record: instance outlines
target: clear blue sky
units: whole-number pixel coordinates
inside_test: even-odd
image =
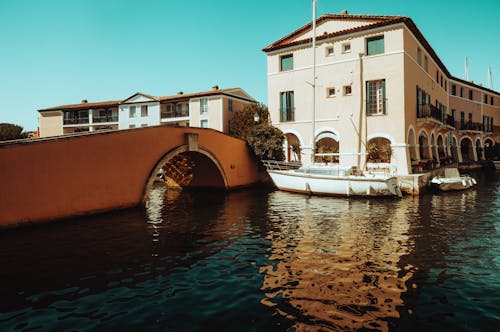
[[[191,92],[208,90],[217,83],[220,87],[241,87],[258,100],[267,104],[266,58],[262,48],[311,20],[311,0],[140,0],[0,0],[0,121],[20,124],[27,130],[37,129],[38,109],[65,104],[78,103],[83,99],[94,101],[112,100],[125,98],[138,91],[154,95],[170,95],[178,91]],[[318,16],[325,13],[338,13],[345,8],[352,14],[402,15],[411,17],[453,75],[463,78],[465,54],[469,58],[470,80],[486,85],[488,64],[492,67],[494,89],[500,91],[500,0],[478,1],[446,0],[442,1],[384,0],[344,1],[318,0]]]

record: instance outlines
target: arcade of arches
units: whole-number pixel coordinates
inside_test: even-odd
[[[483,137],[479,134],[463,135],[457,136],[454,132],[444,131],[432,131],[423,127],[417,131],[411,126],[407,132],[407,138],[405,143],[409,160],[409,173],[417,173],[453,163],[471,162],[483,160],[487,158],[485,151],[494,146],[496,142],[490,137]],[[316,136],[316,151],[315,162],[328,163],[338,163],[341,142],[333,132],[322,132]],[[383,137],[374,137],[367,142],[366,163],[393,163],[393,142]],[[295,133],[285,133],[285,155],[287,161],[302,161],[302,140]]]

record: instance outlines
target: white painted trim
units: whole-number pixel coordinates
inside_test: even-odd
[[[300,121],[279,122],[274,124],[275,125],[283,124],[287,124],[294,123],[292,124],[307,123],[312,123],[312,120],[302,120]],[[339,116],[336,118],[315,120],[315,122],[325,122],[336,121],[340,121],[340,116]]]
[[[390,141],[391,145],[394,145],[396,141],[392,135],[385,133],[375,132],[377,133],[373,133],[369,135],[368,135],[366,144],[367,143],[371,140],[371,139],[380,137],[388,139]]]
[[[219,130],[220,132],[224,132],[224,120],[225,122],[224,115],[224,103],[223,96],[220,96],[220,126]]]
[[[292,134],[297,137],[298,140],[301,147],[304,145],[304,141],[301,134],[297,130],[293,129],[281,129],[281,130],[285,136],[287,134]]]
[[[340,142],[341,140],[340,134],[338,130],[334,128],[330,127],[321,127],[315,130],[315,141],[317,142],[320,138],[321,134],[331,133],[332,134],[332,138],[335,137],[334,139]]]

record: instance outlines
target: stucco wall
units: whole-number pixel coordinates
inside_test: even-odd
[[[244,141],[236,139],[210,129],[184,128],[174,128],[163,126],[82,135],[74,137],[64,137],[34,140],[28,143],[8,143],[0,144],[0,159],[2,163],[0,201],[0,226],[31,221],[54,219],[74,215],[134,206],[140,204],[144,198],[146,185],[151,176],[155,176],[155,167],[160,167],[156,164],[170,151],[187,144],[185,133],[199,134],[198,144],[200,149],[210,152],[223,168],[229,188],[248,185],[258,180],[257,164],[250,154]]]
[[[47,137],[61,135],[63,134],[63,117],[62,112],[57,111],[55,112],[45,112],[39,113],[39,121],[40,137]]]

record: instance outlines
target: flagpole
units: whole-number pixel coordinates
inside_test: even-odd
[[[316,45],[316,0],[312,0],[312,31],[313,34],[312,39],[313,66],[312,71],[313,75],[312,86],[312,141],[311,161],[313,165],[315,161],[315,114],[316,110],[315,109],[316,103],[315,99],[316,81],[316,51],[315,53]]]

